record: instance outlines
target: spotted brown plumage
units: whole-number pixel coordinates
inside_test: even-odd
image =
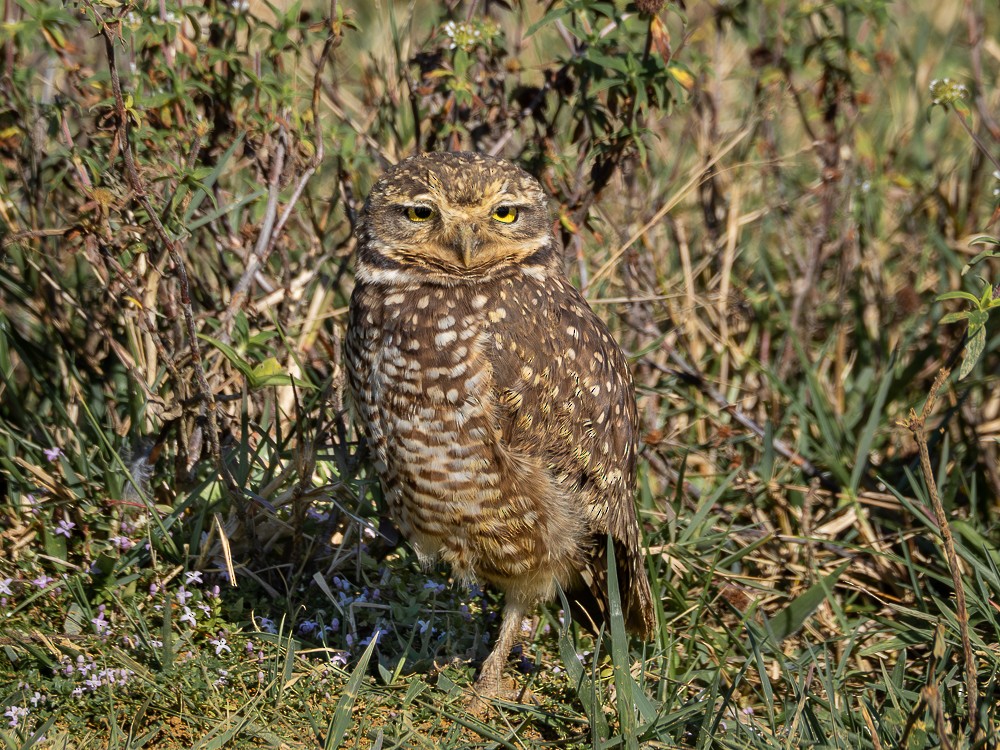
[[[358,424],[371,444],[390,514],[423,562],[444,558],[459,577],[486,581],[505,592],[504,615],[496,647],[484,663],[477,686],[483,694],[498,692],[503,668],[524,615],[538,602],[554,597],[557,584],[567,592],[576,612],[597,627],[607,618],[606,546],[609,533],[613,541],[626,625],[639,636],[650,637],[655,622],[634,505],[637,423],[633,384],[626,359],[606,327],[563,274],[544,193],[535,178],[507,161],[469,153],[432,153],[407,159],[388,171],[371,191],[359,224],[356,284],[351,300],[346,347],[348,375]]]

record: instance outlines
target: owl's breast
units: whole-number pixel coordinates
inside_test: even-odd
[[[460,572],[473,573],[478,559],[476,539],[489,525],[490,508],[498,506],[500,478],[491,448],[497,432],[491,412],[492,368],[484,353],[486,330],[476,308],[485,305],[486,297],[464,294],[464,290],[435,289],[392,293],[379,299],[377,305],[366,305],[364,290],[352,300],[352,319],[348,339],[349,373],[359,421],[375,451],[376,463],[393,517],[421,557],[445,556]]]

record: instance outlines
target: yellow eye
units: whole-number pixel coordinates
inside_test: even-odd
[[[518,209],[512,206],[503,205],[496,208],[492,215],[493,219],[499,222],[507,224],[513,223],[518,218]]]
[[[423,222],[429,220],[433,215],[433,211],[430,207],[424,206],[412,206],[407,208],[407,217],[410,221],[417,222]]]

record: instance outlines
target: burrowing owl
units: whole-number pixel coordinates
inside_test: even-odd
[[[388,171],[371,191],[359,223],[356,283],[351,301],[346,346],[348,372],[358,420],[371,445],[391,515],[422,561],[444,558],[460,578],[484,580],[505,592],[505,609],[496,646],[483,665],[476,689],[488,695],[499,692],[503,668],[526,613],[539,601],[553,598],[557,584],[565,590],[576,612],[598,627],[606,618],[607,537],[613,538],[626,624],[635,633],[648,638],[655,624],[650,589],[645,571],[634,504],[637,422],[633,383],[624,355],[603,323],[564,275],[544,191],[534,178],[511,162],[470,153],[431,153],[407,159]]]

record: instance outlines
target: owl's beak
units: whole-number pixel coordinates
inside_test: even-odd
[[[458,242],[463,264],[467,268],[471,268],[473,258],[479,246],[479,238],[474,226],[467,224],[461,224],[458,229]]]

